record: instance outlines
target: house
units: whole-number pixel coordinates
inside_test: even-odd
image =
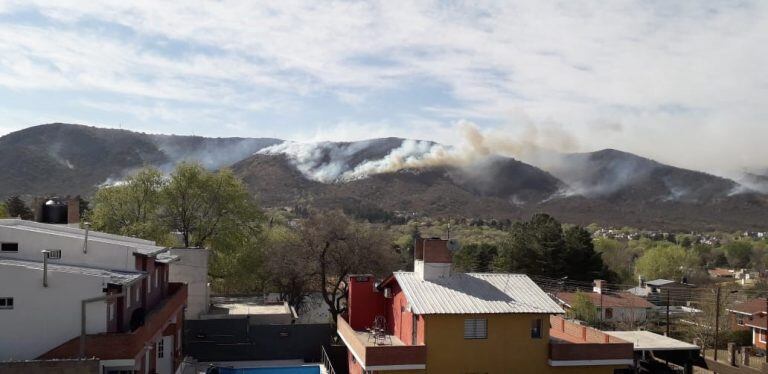
[[[732,279],[735,278],[735,271],[731,269],[723,268],[716,268],[712,269],[706,270],[711,278],[720,279],[724,278],[728,278]]]
[[[662,279],[658,279],[646,282],[640,277],[639,285],[627,291],[634,295],[645,298],[648,301],[657,306],[688,306],[688,300],[692,299],[694,286],[685,282],[677,282],[670,280]]]
[[[768,300],[759,298],[737,304],[728,309],[734,328],[742,330],[750,330],[752,333],[752,342],[754,347],[762,350],[766,350],[766,341],[768,341],[768,330],[766,327],[766,312],[768,305]]]
[[[165,248],[156,246],[154,242],[59,225],[12,219],[0,219],[0,311],[0,360],[65,360],[85,357],[98,359],[101,373],[141,372],[173,373],[180,363],[183,316],[187,293],[185,284],[168,282],[169,264],[176,259]]]
[[[559,317],[564,311],[525,274],[466,274],[452,272],[453,241],[434,239],[417,239],[414,248],[414,272],[397,271],[378,283],[372,275],[352,275],[348,277],[349,290],[346,313],[339,316],[337,322],[338,334],[348,349],[348,366],[350,374],[373,373],[574,373],[608,373],[629,368],[633,361],[633,344],[609,337],[596,330],[566,321]]]
[[[608,292],[602,280],[594,280],[593,292],[583,292],[581,294],[587,297],[592,304],[596,307],[598,319],[601,321],[611,323],[640,323],[646,321],[655,307],[655,305],[642,298],[625,291],[619,292]],[[578,294],[575,292],[562,292],[554,294],[560,305],[569,310]]]

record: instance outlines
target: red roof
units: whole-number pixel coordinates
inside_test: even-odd
[[[716,268],[708,270],[709,275],[713,277],[734,277],[734,272],[729,269],[723,268]]]
[[[593,292],[583,292],[582,294],[587,296],[594,305],[600,307],[601,304],[604,308],[622,308],[645,309],[652,308],[655,306],[643,298],[639,297],[627,292],[601,294]],[[570,306],[574,300],[577,293],[573,292],[563,292],[555,294],[557,298]]]
[[[731,311],[750,315],[749,319],[745,318],[744,321],[745,325],[755,327],[762,329],[766,329],[767,324],[765,315],[766,307],[766,299],[754,299],[735,305],[728,309]]]

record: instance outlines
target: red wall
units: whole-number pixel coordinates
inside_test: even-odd
[[[349,277],[348,312],[348,321],[350,326],[355,330],[363,330],[372,326],[376,316],[385,315],[385,301],[383,293],[375,290],[375,278],[371,275],[354,275]]]

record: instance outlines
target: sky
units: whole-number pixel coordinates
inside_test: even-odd
[[[34,1],[0,0],[0,135],[41,123],[66,122],[147,132],[215,136],[273,137],[302,141],[364,139],[388,135],[458,144],[462,142],[462,128],[469,124],[488,136],[566,152],[614,148],[632,152],[675,165],[727,175],[768,165],[768,1],[557,1],[535,0],[476,1],[177,1],[138,1],[102,2],[87,0]]]

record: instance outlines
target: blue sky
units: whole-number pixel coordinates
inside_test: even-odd
[[[46,122],[69,122],[150,132],[223,136],[265,136],[301,140],[350,140],[384,136],[403,136],[455,144],[465,141],[459,128],[468,124],[498,142],[499,151],[523,158],[525,148],[544,147],[564,151],[586,151],[609,147],[635,152],[673,164],[724,174],[746,168],[767,167],[768,105],[768,2],[760,1],[470,1],[231,1],[179,2],[137,1],[114,3],[74,0],[56,2],[0,0],[0,134]]]

